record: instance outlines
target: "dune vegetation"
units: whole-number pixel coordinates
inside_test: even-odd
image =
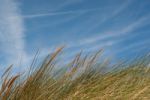
[[[109,61],[105,60],[106,61],[100,61],[99,57],[101,56],[102,51],[100,50],[97,52],[87,56],[83,56],[81,52],[74,57],[74,60],[69,63],[65,65],[57,64],[57,58],[61,53],[63,48],[58,48],[55,52],[46,57],[43,63],[35,67],[36,60],[36,56],[32,63],[28,72],[15,75],[11,75],[12,66],[8,67],[1,77],[0,100],[150,100],[150,67],[149,69],[150,56],[148,55],[135,59],[130,62],[121,62],[112,66],[110,70],[106,68],[111,65],[109,65]],[[58,65],[59,67],[58,71],[57,69]]]

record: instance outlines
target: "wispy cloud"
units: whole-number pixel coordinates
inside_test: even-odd
[[[88,45],[94,43],[98,41],[102,41],[108,38],[112,38],[117,36],[121,34],[124,34],[126,30],[127,32],[129,29],[129,27],[131,28],[131,25],[132,25],[133,28],[134,26],[132,24],[134,23],[132,23],[130,26],[129,26],[128,26],[128,30],[126,27],[117,31],[117,32],[113,30],[109,30],[102,33],[98,33],[98,35],[90,37],[91,38],[86,38],[82,39],[75,43],[71,43],[70,42],[69,47],[77,47],[85,45]],[[135,0],[129,0],[125,1],[122,5],[118,6],[120,7],[118,8],[113,11],[112,12],[110,15],[105,17],[105,19],[98,21],[100,22],[95,23],[92,25],[87,29],[86,28],[86,32],[88,32],[88,33],[92,30],[97,27],[101,24],[114,17],[118,15],[126,9],[127,9],[127,7]],[[95,17],[90,17],[93,18],[95,19]],[[94,19],[90,19],[88,20],[92,20]],[[99,17],[98,18],[99,20]],[[135,24],[136,26],[136,23]]]
[[[95,9],[87,9],[83,10],[85,9],[81,10],[77,10],[67,11],[61,11],[63,12],[58,11],[46,13],[32,14],[28,15],[24,15],[23,18],[29,19],[41,17],[53,16],[57,15],[61,15],[74,14],[81,14],[90,12],[94,11],[98,11],[102,9],[101,8],[97,8]]]
[[[150,22],[148,21],[150,17],[150,14],[149,14],[147,15],[146,15],[140,18],[134,22],[132,22],[132,23],[128,25],[119,32],[117,33],[120,34],[127,34],[131,32],[144,25]]]
[[[148,23],[147,20],[149,20],[150,16],[150,15],[149,15],[142,17],[137,20],[136,21],[131,23],[128,25],[124,27],[119,29],[120,30],[114,30],[116,31],[112,30],[109,30],[103,33],[98,33],[100,34],[92,37],[82,39],[75,43],[72,43],[68,46],[73,47],[78,47],[86,45],[93,44],[99,42],[106,44],[104,43],[106,42],[102,42],[107,39],[113,40],[112,41],[113,43],[114,39],[114,38],[130,34],[131,32],[144,25]]]
[[[24,41],[25,36],[24,31],[25,33],[24,24],[22,17],[20,13],[20,9],[18,7],[17,1],[16,3],[15,0],[1,0],[0,7],[0,45],[1,45],[0,49],[0,53],[4,55],[2,56],[5,56],[5,61],[7,64],[16,63],[14,62],[19,62],[19,57],[26,57],[25,46],[25,39]],[[12,16],[13,18],[9,17]]]
[[[128,51],[126,50],[134,51],[134,52],[141,49],[146,48],[144,47],[149,48],[143,45],[148,44],[150,44],[149,42],[150,42],[149,40],[144,40],[146,41],[143,41],[132,43],[128,45],[124,46],[125,47],[118,50],[117,49],[117,53],[122,53]],[[140,47],[140,48],[139,49],[139,47]]]
[[[61,3],[60,1],[60,5],[57,7],[52,9],[53,11],[57,11],[72,4],[81,3],[79,2],[87,1],[85,0],[66,0]]]
[[[122,29],[107,35],[105,33],[103,36],[99,37],[91,38],[91,42],[89,38],[89,41],[85,42],[86,45],[90,43],[90,44],[93,43],[97,42],[97,41],[101,41],[100,44],[98,43],[97,46],[94,46],[88,49],[88,51],[92,51],[100,48],[104,48],[110,46],[112,46],[120,42],[125,40],[127,38],[120,39],[122,40],[117,39],[117,40],[113,38],[120,36],[122,37],[122,36],[130,34],[130,38],[131,36],[131,34],[135,34],[135,35],[138,33],[131,33],[142,26],[147,24],[150,17],[149,15],[145,16],[140,18],[136,21],[130,24],[124,28],[122,28]],[[114,50],[117,52],[115,53],[119,53],[129,50],[133,51],[132,50],[136,51],[134,49],[139,47],[140,46],[144,45],[149,43],[149,40],[145,40],[145,41],[138,42],[125,46],[121,49],[117,50],[119,49]],[[111,38],[107,41],[105,41],[103,42],[102,40],[107,38]],[[141,49],[144,47],[139,48]]]
[[[124,3],[117,7],[115,8],[117,9],[112,10],[110,14],[105,16],[106,17],[101,20],[98,21],[100,22],[93,24],[88,30],[87,28],[87,32],[90,32],[94,29],[98,27],[100,26],[98,25],[100,25],[115,17],[119,15],[121,13],[128,8],[129,4],[130,6],[134,0],[128,0],[124,1]]]

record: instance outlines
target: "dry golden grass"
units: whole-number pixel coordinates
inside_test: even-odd
[[[108,65],[108,61],[100,62],[98,58],[101,54],[101,50],[98,52],[89,56],[84,56],[80,53],[76,56],[74,60],[64,67],[62,65],[62,69],[56,71],[54,68],[57,66],[55,60],[61,51],[62,51],[63,47],[57,49],[54,53],[49,56],[44,60],[42,66],[34,68],[34,60],[27,75],[21,75],[11,76],[10,74],[12,66],[11,66],[5,71],[0,80],[2,83],[0,90],[0,100],[150,100],[150,70],[148,66],[150,60],[149,56],[136,60],[131,63],[121,64],[117,64],[115,69],[110,71],[105,72],[104,70]]]

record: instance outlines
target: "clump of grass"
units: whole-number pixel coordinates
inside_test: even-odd
[[[56,64],[55,60],[62,50],[64,48],[58,48],[54,53],[46,57],[41,66],[34,68],[33,63],[27,75],[21,75],[10,76],[11,66],[5,71],[1,78],[2,84],[0,90],[0,100],[149,100],[150,98],[150,69],[148,66],[150,60],[148,56],[144,58],[139,59],[127,64],[118,64],[114,66],[118,67],[113,70],[107,71],[102,71],[107,67],[109,62],[105,61],[100,63],[98,58],[101,54],[101,50],[89,56],[82,56],[82,53],[77,54],[73,61],[66,65],[64,69],[63,65],[60,70],[55,70]]]

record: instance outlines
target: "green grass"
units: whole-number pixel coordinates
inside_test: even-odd
[[[33,63],[29,71],[24,74],[20,74],[13,76],[10,75],[12,66],[9,67],[4,73],[1,78],[2,85],[0,89],[0,100],[150,100],[150,69],[148,66],[150,60],[148,55],[143,58],[136,59],[129,63],[125,63],[117,64],[113,66],[114,70],[103,70],[109,65],[109,61],[99,61],[99,56],[101,55],[101,51],[95,53],[88,56],[82,56],[81,52],[74,58],[75,59],[64,67],[63,65],[61,70],[56,70],[57,65],[56,60],[57,56],[59,55],[63,48],[59,48],[50,56],[46,57],[42,65],[38,67],[34,67],[34,63],[36,59],[34,59]]]

